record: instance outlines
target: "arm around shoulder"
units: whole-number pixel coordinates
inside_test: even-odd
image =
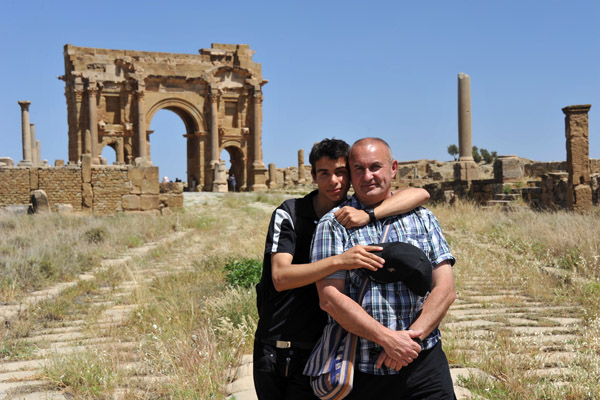
[[[424,205],[429,201],[430,196],[426,189],[409,187],[397,191],[389,198],[382,202],[379,206],[375,207],[374,212],[377,219],[383,218],[408,212],[417,207]]]

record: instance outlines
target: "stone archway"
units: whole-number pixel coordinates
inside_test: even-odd
[[[186,127],[188,182],[194,190],[211,190],[221,150],[227,147],[236,161],[235,167],[244,178],[240,185],[247,190],[266,190],[266,170],[262,158],[261,140],[262,110],[262,86],[268,82],[262,78],[261,65],[252,61],[253,50],[247,45],[213,44],[210,49],[201,49],[199,55],[101,49],[65,46],[65,75],[61,77],[66,83],[65,94],[67,99],[69,130],[69,161],[78,162],[84,154],[89,154],[96,163],[107,138],[116,138],[117,161],[147,165],[151,162],[150,123],[155,113],[161,109],[167,109],[179,115]]]
[[[182,121],[185,127],[186,133],[183,135],[186,139],[186,168],[186,181],[188,184],[188,190],[195,191],[202,179],[204,172],[200,167],[201,163],[198,143],[203,135],[201,133],[206,131],[204,119],[201,111],[193,104],[183,99],[175,97],[169,97],[160,100],[150,106],[147,111],[145,119],[148,125],[148,133],[152,120],[158,111],[163,110],[168,110],[176,114]],[[148,146],[148,155],[150,153],[151,146]],[[148,145],[152,142],[148,137]]]
[[[231,166],[230,170],[230,174],[234,173],[236,180],[236,191],[243,191],[247,190],[247,177],[245,173],[246,170],[245,167],[246,162],[243,151],[235,144],[230,143],[225,145],[224,150],[229,154]]]

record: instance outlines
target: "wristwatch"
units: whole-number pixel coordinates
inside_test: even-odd
[[[369,222],[372,223],[373,223],[377,220],[374,213],[374,209],[368,208],[369,209],[365,209],[365,211],[369,216]]]

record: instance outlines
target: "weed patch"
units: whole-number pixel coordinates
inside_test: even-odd
[[[257,284],[260,280],[262,272],[262,261],[255,259],[246,259],[239,259],[241,260],[233,259],[228,261],[225,267],[226,276],[226,280],[230,285],[247,288]]]

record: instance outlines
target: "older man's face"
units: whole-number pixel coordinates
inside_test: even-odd
[[[349,157],[349,164],[352,184],[355,192],[359,200],[367,206],[374,206],[391,196],[391,185],[397,169],[397,161],[389,161],[389,153],[385,145],[376,141],[364,141],[353,147],[352,152]]]

